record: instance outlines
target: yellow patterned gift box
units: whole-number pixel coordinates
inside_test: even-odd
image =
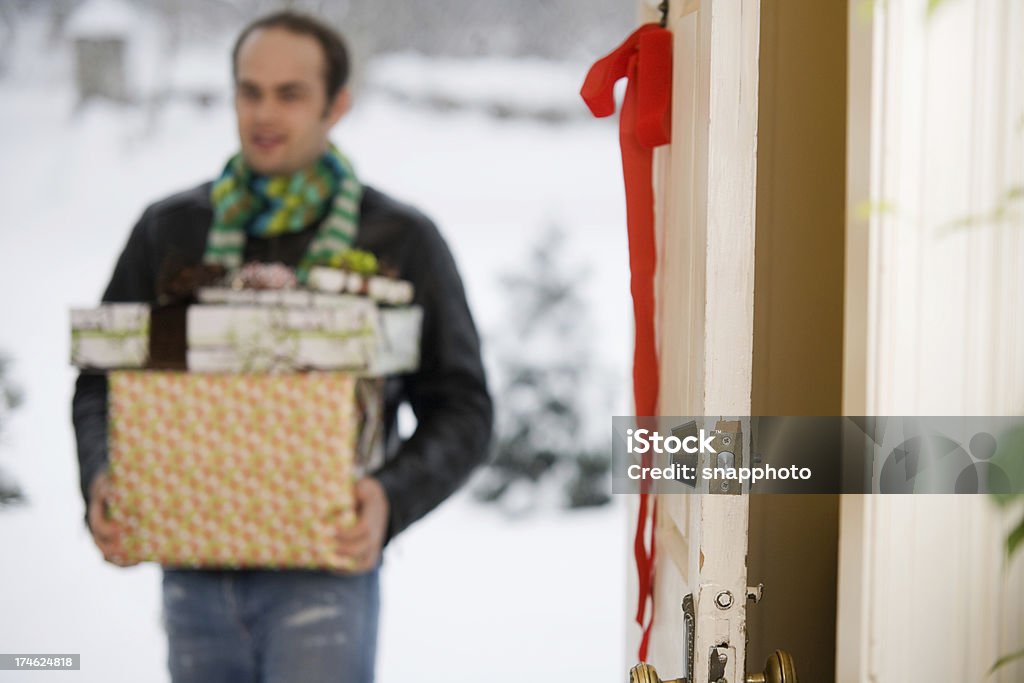
[[[357,444],[366,442],[367,430],[379,431],[379,408],[369,405],[380,393],[366,391],[367,381],[342,372],[219,374],[141,371],[118,371],[109,374],[109,456],[114,491],[111,514],[125,529],[124,554],[129,561],[154,561],[166,566],[346,569],[348,561],[335,553],[332,538],[336,528],[354,522],[353,484],[357,471]]]

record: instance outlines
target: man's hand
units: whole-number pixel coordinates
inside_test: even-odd
[[[386,492],[377,479],[370,477],[364,477],[355,484],[356,509],[357,519],[354,525],[338,529],[335,536],[337,553],[352,562],[348,570],[354,573],[366,572],[376,567],[379,561],[387,529],[389,516],[389,503]]]
[[[107,516],[107,508],[112,496],[112,488],[109,476],[105,471],[95,477],[90,486],[90,501],[88,513],[89,524],[95,544],[100,550],[105,560],[119,566],[131,566],[138,562],[125,562],[122,544],[122,532],[120,526]]]

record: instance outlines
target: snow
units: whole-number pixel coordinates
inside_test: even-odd
[[[70,18],[67,29],[68,35],[75,38],[98,38],[127,37],[140,26],[141,22],[138,10],[124,0],[90,0],[78,8]]]
[[[171,63],[169,77],[170,88],[172,92],[185,93],[206,94],[229,100],[232,86],[230,62],[224,56],[230,53],[230,45],[214,46],[200,46],[177,55]]]
[[[581,117],[587,115],[587,109],[578,94],[584,73],[579,65],[554,63],[536,58],[513,60],[497,58],[460,59],[448,58],[424,59],[413,52],[380,57],[367,66],[367,80],[372,89],[401,96],[416,101],[425,101],[501,111]]]
[[[75,674],[37,672],[31,680],[165,681],[166,644],[160,625],[159,570],[151,565],[122,570],[103,563],[83,526],[69,405],[75,373],[68,365],[68,308],[97,301],[130,228],[148,202],[216,175],[233,150],[234,127],[227,101],[204,108],[174,101],[161,109],[93,104],[77,109],[68,69],[46,64],[39,54],[20,47],[22,64],[0,86],[0,120],[4,152],[0,157],[0,283],[3,292],[0,348],[15,357],[15,378],[26,391],[26,404],[15,413],[0,443],[0,465],[15,477],[31,501],[27,507],[0,512],[0,649],[6,652],[82,654],[83,670]],[[519,681],[538,676],[570,676],[573,680],[618,681],[626,675],[627,519],[622,500],[605,509],[571,513],[542,509],[516,523],[460,494],[396,539],[386,552],[378,680]],[[494,119],[472,109],[445,113],[403,105],[371,89],[336,131],[336,142],[352,156],[363,179],[422,209],[439,223],[456,257],[485,342],[505,335],[500,274],[515,268],[529,252],[530,241],[554,221],[566,230],[572,259],[593,273],[585,292],[600,343],[593,351],[618,380],[613,413],[626,413],[630,328],[624,213],[615,128],[607,123],[580,119],[557,125],[532,120]],[[535,63],[525,70],[491,65],[505,87],[527,99],[544,66]],[[451,83],[488,97],[485,66],[451,64],[424,70],[452,69]],[[405,56],[405,67],[389,65],[396,79],[414,80],[424,66]],[[21,674],[0,671],[0,681],[25,680]],[[561,83],[565,68],[550,67]],[[67,59],[58,49],[47,60]]]

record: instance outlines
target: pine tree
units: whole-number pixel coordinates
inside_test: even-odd
[[[566,483],[566,504],[574,508],[608,503],[607,480],[609,456],[589,438],[588,419],[605,419],[606,415],[586,412],[594,396],[602,391],[592,354],[594,336],[588,326],[586,305],[578,292],[586,283],[585,273],[571,271],[565,262],[565,236],[561,230],[552,226],[533,247],[529,259],[520,272],[502,278],[508,294],[507,327],[493,340],[498,347],[496,407],[497,429],[495,453],[484,483],[475,490],[479,500],[502,503],[506,510],[518,505],[525,509],[536,504],[542,482],[557,478]],[[526,505],[514,502],[511,493],[515,488],[528,490]]]

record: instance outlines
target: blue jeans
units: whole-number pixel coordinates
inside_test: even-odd
[[[352,576],[313,571],[275,571],[271,570],[211,571],[164,569],[163,582],[164,620],[169,642],[169,666],[173,683],[372,683],[374,675],[379,604],[378,570]]]

